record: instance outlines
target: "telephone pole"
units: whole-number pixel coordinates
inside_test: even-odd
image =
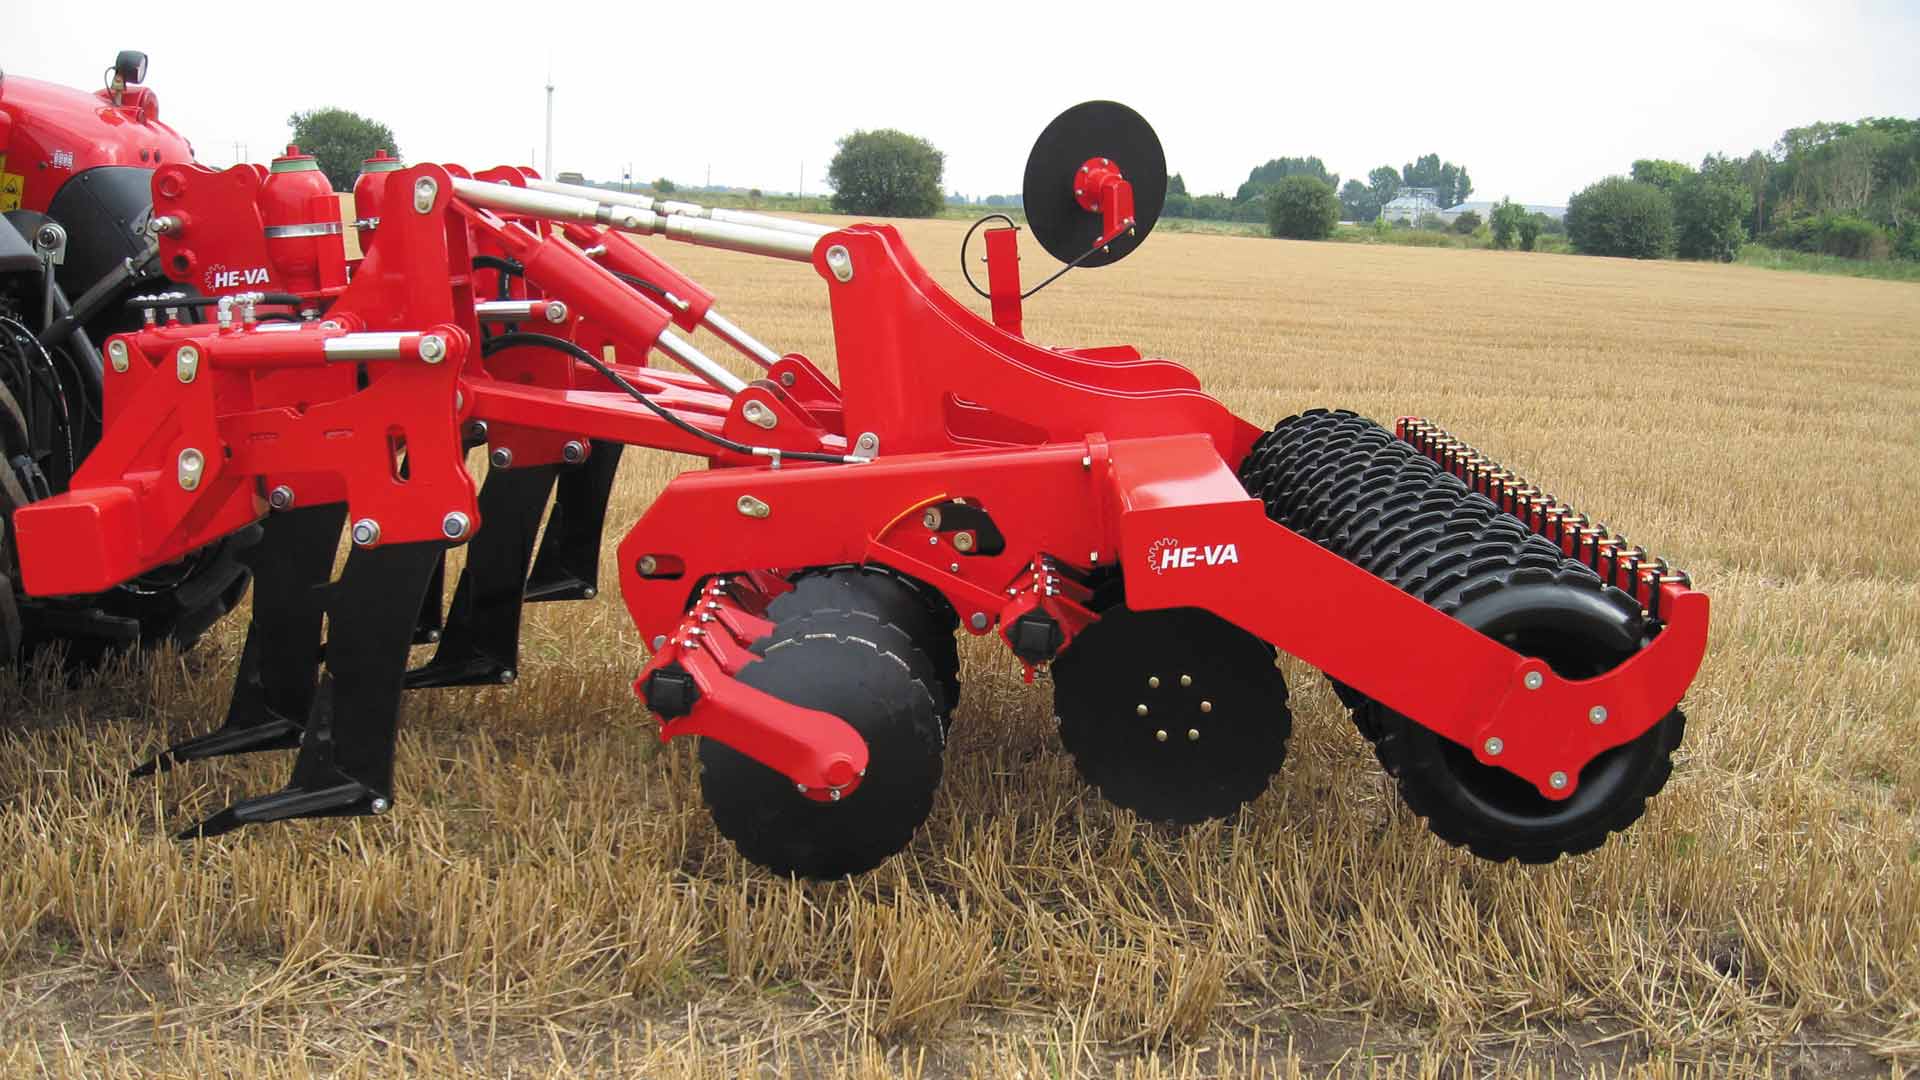
[[[554,85],[551,80],[551,69],[550,67],[545,87],[546,95],[546,124],[545,155],[543,174],[548,180],[554,177],[552,157],[553,141],[553,101]]]

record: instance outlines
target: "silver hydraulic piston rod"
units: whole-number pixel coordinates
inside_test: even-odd
[[[662,331],[654,344],[672,356],[683,365],[718,388],[730,394],[737,394],[748,388],[746,383],[669,329]]]
[[[687,202],[655,199],[648,196],[543,180],[527,179],[524,184],[532,190],[583,198],[646,210],[668,216],[683,216],[774,229],[816,238],[835,230],[830,226],[769,214],[709,207]]]
[[[659,235],[693,244],[807,262],[811,261],[816,238],[762,226],[676,215],[663,215],[652,210],[585,197],[457,178],[451,178],[455,194],[472,205],[519,215],[603,225],[619,231],[643,235]]]

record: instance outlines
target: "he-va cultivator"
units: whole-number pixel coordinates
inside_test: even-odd
[[[313,161],[292,149],[270,165],[207,169],[158,117],[140,53],[124,54],[97,96],[12,77],[0,84],[0,137],[13,207],[0,234],[5,531],[4,649],[18,655],[58,642],[82,657],[167,637],[187,645],[253,583],[252,623],[224,725],[167,749],[141,773],[224,754],[295,749],[289,784],[219,811],[186,836],[290,818],[388,813],[400,696],[405,690],[513,682],[523,604],[595,598],[607,500],[626,445],[698,458],[619,540],[620,594],[649,651],[633,685],[668,737],[699,736],[701,783],[716,824],[747,858],[779,872],[831,877],[866,870],[903,847],[929,812],[963,682],[955,634],[994,635],[1031,673],[1049,673],[1063,744],[1103,796],[1153,821],[1192,822],[1231,814],[1263,791],[1281,764],[1291,724],[1276,649],[1325,671],[1411,806],[1444,839],[1490,859],[1546,860],[1590,849],[1636,818],[1667,777],[1684,722],[1677,706],[1705,651],[1708,601],[1684,575],[1419,418],[1386,428],[1347,412],[1308,410],[1264,431],[1228,412],[1183,366],[1123,347],[1050,348],[1023,339],[1014,223],[986,231],[988,321],[940,288],[887,224],[832,226],[551,182],[526,169],[367,161],[351,221]],[[1153,226],[1165,196],[1165,163],[1153,131],[1123,105],[1092,101],[1063,113],[1036,142],[1024,181],[1027,227],[1068,266],[1100,266],[1132,252]],[[833,315],[838,382],[804,356],[763,346],[637,237],[655,237],[804,263],[823,281]],[[699,327],[739,352],[756,376],[743,380],[688,340]],[[468,558],[443,612],[444,555],[459,544]],[[478,446],[491,466],[477,489],[466,462]],[[410,650],[429,642],[433,658],[409,671]],[[342,532],[351,552],[333,577]]]

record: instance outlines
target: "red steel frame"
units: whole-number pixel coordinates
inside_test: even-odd
[[[97,591],[171,561],[267,514],[266,493],[284,485],[304,504],[346,501],[353,519],[378,522],[378,543],[450,539],[449,514],[481,526],[461,435],[476,420],[517,465],[560,462],[568,444],[591,438],[708,458],[670,483],[618,545],[622,597],[652,653],[635,687],[668,670],[692,679],[699,697],[660,732],[715,737],[784,773],[815,798],[837,798],[864,775],[867,747],[840,718],[778,702],[733,679],[770,626],[760,613],[792,569],[857,562],[882,564],[938,590],[972,633],[1002,632],[1030,610],[1047,611],[1068,639],[1095,617],[1068,578],[1118,567],[1132,608],[1197,607],[1212,611],[1532,783],[1549,799],[1571,795],[1583,764],[1643,733],[1677,704],[1704,656],[1709,604],[1679,574],[1611,546],[1612,569],[1663,624],[1652,644],[1619,668],[1593,679],[1565,680],[1271,521],[1234,475],[1261,430],[1228,412],[1185,367],[1123,347],[1055,350],[1022,339],[1010,231],[989,233],[995,320],[985,321],[938,286],[888,225],[850,225],[812,241],[811,264],[829,290],[839,384],[793,353],[735,394],[646,361],[671,330],[700,326],[714,297],[609,224],[640,220],[586,198],[589,221],[507,209],[477,191],[455,195],[458,166],[420,165],[387,175],[371,250],[356,265],[327,268],[301,299],[323,315],[300,323],[160,324],[109,340],[105,436],[64,494],[26,507],[14,517],[25,587],[38,594]],[[263,266],[260,170],[173,164],[155,174],[155,214],[174,223],[160,239],[161,264],[184,279],[205,265]],[[497,273],[472,268],[477,255],[511,258],[525,268],[511,295],[552,302],[544,329],[586,347],[689,427],[760,449],[752,454],[720,449],[643,408],[588,366],[552,350],[516,346],[483,358],[476,300],[496,296]],[[1598,558],[1605,531],[1569,524],[1505,473],[1498,492],[1571,554]],[[1131,225],[1131,188],[1110,164],[1092,160],[1088,193],[1112,236]],[[960,500],[987,515],[1006,543],[992,551],[932,525],[924,510]],[[495,168],[475,179],[524,190],[531,171]],[[1415,421],[1400,433],[1441,458],[1452,452]],[[1492,486],[1494,473],[1458,454],[1443,465]],[[683,307],[631,286],[614,271],[663,283]],[[848,455],[844,464],[783,460],[771,452]]]

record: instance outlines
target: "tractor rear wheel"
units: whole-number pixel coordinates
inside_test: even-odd
[[[868,744],[869,762],[861,782],[838,801],[820,802],[800,793],[786,776],[711,738],[700,739],[701,787],[716,826],[746,859],[779,874],[828,879],[865,872],[904,848],[929,814],[942,771],[943,730],[937,694],[926,682],[934,668],[903,630],[870,611],[820,611],[782,622],[752,649],[765,658],[744,666],[739,681],[788,703],[829,713],[849,723]]]
[[[1258,442],[1239,472],[1249,493],[1263,500],[1271,518],[1523,654],[1542,658],[1562,677],[1587,678],[1609,671],[1647,645],[1654,631],[1635,601],[1465,485],[1375,423],[1350,413],[1317,410],[1284,420]],[[1591,850],[1637,819],[1671,774],[1671,756],[1684,731],[1684,717],[1677,708],[1636,739],[1595,758],[1582,772],[1574,795],[1552,801],[1506,770],[1480,763],[1470,751],[1336,681],[1336,688],[1407,803],[1439,837],[1488,859],[1542,863]]]

